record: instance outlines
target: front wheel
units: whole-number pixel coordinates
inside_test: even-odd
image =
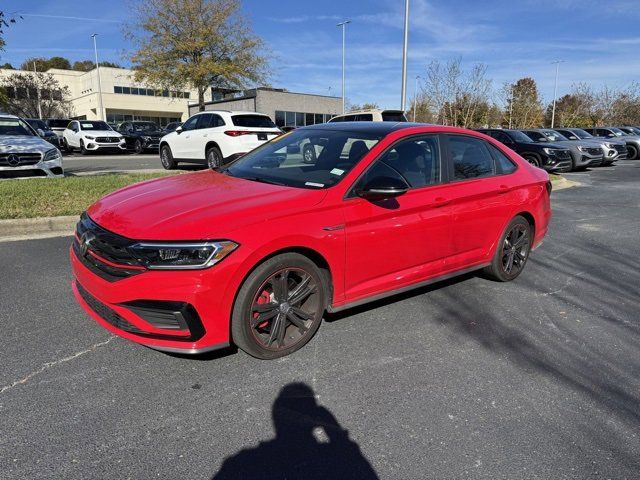
[[[532,242],[532,229],[527,219],[521,216],[516,216],[510,222],[503,233],[497,245],[496,250],[491,264],[483,271],[494,280],[504,282],[513,280],[520,274],[524,268],[528,259]]]
[[[627,157],[628,159],[633,160],[638,159],[638,150],[636,147],[629,145],[627,147],[627,153],[628,151]]]
[[[80,151],[81,155],[86,155],[90,152],[85,148],[83,140],[80,140]]]
[[[134,146],[134,150],[136,154],[142,154],[144,150],[141,140],[137,139],[135,142]]]
[[[311,164],[316,162],[316,158],[315,147],[312,145],[308,144],[304,146],[303,151],[303,159],[304,163],[308,163]]]
[[[223,162],[223,158],[220,150],[216,147],[210,147],[206,152],[206,156],[207,166],[213,170],[221,166]]]
[[[272,258],[259,265],[247,278],[240,289],[233,310],[231,325],[232,336],[234,343],[248,354],[261,359],[273,359],[287,355],[299,349],[309,342],[320,326],[325,309],[327,297],[327,282],[321,270],[308,257],[295,253],[286,253]]]
[[[171,170],[176,168],[176,163],[173,158],[171,150],[168,145],[163,145],[160,151],[160,157],[163,168],[167,170]]]
[[[534,154],[525,154],[524,157],[527,162],[536,167],[541,168],[542,163],[540,159]]]

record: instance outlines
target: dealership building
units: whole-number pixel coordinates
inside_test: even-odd
[[[285,90],[265,87],[260,87],[242,91],[236,90],[212,89],[212,100],[205,102],[205,110],[235,110],[259,112],[269,115],[278,126],[302,126],[325,122],[342,112],[342,99],[339,97],[291,92]],[[196,103],[189,106],[190,115],[196,113],[200,110]]]
[[[175,90],[158,90],[134,81],[134,70],[100,66],[98,79],[98,69],[85,72],[72,70],[50,69],[46,73],[52,75],[62,87],[68,87],[73,119],[104,119],[113,124],[131,120],[149,120],[163,126],[174,121],[183,121],[199,110],[197,103],[197,90],[186,88]],[[341,98],[337,97],[290,92],[283,89],[260,87],[254,89],[242,90],[211,88],[205,94],[205,110],[239,110],[261,112],[269,115],[278,126],[301,126],[325,122],[342,111]],[[29,71],[0,69],[0,79],[21,73],[34,75]],[[35,92],[20,91],[16,89],[11,95],[35,95]],[[100,97],[104,114],[100,115]]]

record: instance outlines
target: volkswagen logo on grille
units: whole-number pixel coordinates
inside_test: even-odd
[[[7,158],[8,165],[14,167],[19,165],[20,163],[20,159],[18,155],[14,154],[10,154]]]
[[[90,232],[86,232],[81,236],[80,240],[79,245],[80,252],[82,256],[86,256],[86,254],[91,242],[95,239],[95,235]]]

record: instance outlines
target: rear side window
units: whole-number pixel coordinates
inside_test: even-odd
[[[453,180],[462,180],[490,176],[495,174],[494,162],[489,150],[487,143],[482,140],[461,135],[448,135],[449,154],[451,159],[452,171]]]
[[[276,126],[272,120],[268,116],[260,115],[234,115],[230,118],[232,118],[233,125],[241,127],[264,128],[276,128]]]
[[[506,174],[513,173],[517,168],[515,164],[503,153],[499,149],[492,145],[487,143],[487,145],[492,155],[495,160],[497,173],[500,174]]]
[[[405,122],[407,121],[403,113],[402,112],[384,111],[386,112],[382,112],[382,121],[397,122]]]
[[[356,121],[373,121],[373,115],[371,114],[361,114],[356,116]]]

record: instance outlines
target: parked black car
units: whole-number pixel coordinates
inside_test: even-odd
[[[567,148],[571,150],[572,158],[572,170],[582,170],[588,167],[595,167],[603,164],[604,153],[600,144],[593,141],[588,141],[572,142],[561,134],[551,129],[523,129],[522,132],[537,143],[547,143],[552,142],[552,144],[563,148]]]
[[[50,118],[44,120],[48,130],[52,130],[58,137],[59,144],[62,144],[62,139],[63,133],[69,124],[71,120],[69,119],[64,119],[58,118],[56,119]]]
[[[117,130],[125,139],[126,146],[128,150],[132,150],[139,154],[147,150],[153,150],[158,151],[160,138],[166,134],[160,129],[156,123],[149,121],[125,121],[118,126]]]
[[[182,126],[183,122],[171,122],[164,127],[163,132],[165,135],[174,131],[179,127]]]
[[[48,127],[45,121],[40,119],[24,119],[36,132],[40,137],[57,147],[59,147],[59,139],[56,133]]]
[[[569,149],[551,145],[547,145],[533,142],[528,136],[518,130],[500,129],[478,129],[478,131],[494,138],[520,155],[533,165],[551,172],[566,172],[571,170],[572,164],[572,157]]]
[[[627,159],[638,159],[640,154],[640,136],[634,135],[630,135],[620,129],[612,127],[597,127],[593,128],[584,128],[585,131],[597,137],[620,140],[626,141],[627,149]]]

